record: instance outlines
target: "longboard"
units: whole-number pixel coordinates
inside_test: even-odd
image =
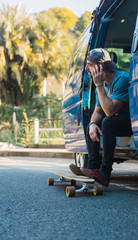
[[[71,186],[66,187],[66,193],[67,197],[74,197],[76,193],[83,192],[91,192],[95,195],[102,195],[103,191],[103,190],[102,186],[92,186],[95,182],[95,180],[84,176],[78,176],[72,173],[66,172],[56,172],[55,175],[59,176],[59,178],[55,180],[54,178],[48,178],[48,185],[54,185],[55,181],[57,183],[69,182]],[[82,185],[83,186],[79,189],[76,189],[75,186],[76,186],[76,182],[80,182]]]

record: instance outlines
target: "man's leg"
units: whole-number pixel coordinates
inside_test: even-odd
[[[89,135],[89,128],[87,128],[86,135],[87,148],[88,152],[88,164],[87,168],[90,169],[99,169],[101,165],[101,161],[102,159],[100,155],[99,156],[100,144],[101,143],[97,142],[92,141],[92,140]]]
[[[103,155],[102,164],[100,168],[100,171],[102,175],[106,178],[110,178],[110,176],[112,169],[114,152],[116,144],[116,136],[127,136],[131,135],[132,131],[131,128],[131,124],[129,115],[123,114],[117,114],[111,117],[105,117],[102,122],[102,126],[103,144]]]

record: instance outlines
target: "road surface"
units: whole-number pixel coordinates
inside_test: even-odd
[[[67,184],[51,186],[46,185],[48,177],[56,177],[53,172],[65,170],[69,172],[68,165],[74,161],[70,159],[53,159],[14,157],[1,157],[0,160],[0,240],[89,240],[136,240],[138,236],[138,187],[137,178],[129,181],[128,177],[126,182],[124,179],[120,180],[113,180],[109,187],[104,187],[104,191],[102,196],[94,196],[91,194],[78,194],[73,198],[67,198],[65,192]],[[119,165],[114,165],[114,173],[116,176],[119,172],[133,175],[138,173],[138,164],[126,163]]]

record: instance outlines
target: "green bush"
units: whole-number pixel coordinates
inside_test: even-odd
[[[12,123],[12,118],[13,110],[13,106],[11,106],[6,104],[2,104],[0,107],[0,123],[3,122],[7,122]]]
[[[4,129],[0,130],[0,142],[7,142],[7,143],[15,145],[16,144],[14,136],[14,131],[12,129],[6,128],[2,128]]]
[[[34,142],[34,120],[35,118],[42,119],[48,119],[48,107],[50,107],[50,112],[51,118],[61,118],[62,106],[62,100],[57,98],[55,94],[49,94],[45,97],[34,97],[32,101],[27,106],[15,107],[9,105],[3,104],[0,107],[0,136],[1,134],[0,141],[3,142],[7,141],[6,142],[14,144],[21,144],[25,146],[27,146],[30,142]],[[18,126],[17,137],[15,134],[15,127],[13,124],[13,115],[14,111],[16,114],[16,120],[18,124]],[[49,127],[55,127],[54,122],[49,122]],[[43,122],[43,128],[47,127],[48,122]],[[53,134],[57,137],[57,133],[51,133],[48,137],[52,136],[54,139]],[[62,122],[60,122],[57,127],[62,127]],[[5,127],[5,123],[9,124],[8,128]],[[62,137],[62,135],[60,132],[60,136]]]
[[[20,125],[19,129],[18,136],[17,140],[19,144],[24,145],[26,147],[30,144],[28,143],[34,142],[34,125],[33,121],[28,119],[27,115],[24,111],[23,114],[24,118],[21,124]]]
[[[27,116],[32,118],[36,118],[36,117],[40,119],[41,118],[48,118],[48,107],[50,107],[51,113],[51,118],[61,118],[62,106],[62,100],[58,99],[55,94],[51,93],[52,94],[47,94],[47,96],[45,97],[40,97],[42,98],[35,97],[33,98],[31,104],[30,102],[26,108],[26,110]]]

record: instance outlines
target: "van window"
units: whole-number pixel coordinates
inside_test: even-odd
[[[91,33],[90,34],[91,23],[90,23],[77,42],[74,48],[74,49],[71,60],[68,74],[68,79],[70,79],[78,70],[82,68],[84,64],[85,56],[87,48]]]
[[[106,48],[110,53],[112,59],[116,64],[118,68],[119,69],[123,71],[127,71],[125,72],[129,73],[130,63],[130,55],[132,54],[128,53],[124,53],[123,49],[121,48]],[[115,54],[115,58],[114,56]]]

